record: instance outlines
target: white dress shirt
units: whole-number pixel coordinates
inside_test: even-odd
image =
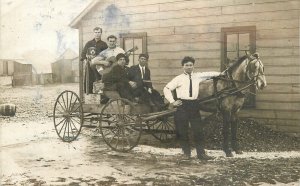
[[[181,74],[177,76],[173,79],[165,86],[163,91],[166,99],[171,103],[175,102],[174,97],[173,99],[172,91],[176,89],[177,97],[178,99],[191,100],[195,100],[198,98],[199,90],[199,83],[202,81],[212,77],[220,75],[220,72],[198,72],[196,73],[191,73],[192,85],[192,95],[190,98],[189,88],[190,90],[190,78],[189,74],[185,73]]]
[[[143,77],[145,74],[142,73],[144,72],[145,73],[145,65],[143,68],[140,64],[139,66],[141,73],[142,80],[144,77]]]

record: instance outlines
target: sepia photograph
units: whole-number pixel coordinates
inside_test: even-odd
[[[120,185],[141,186],[300,186],[300,0],[0,0],[0,186],[115,186]]]

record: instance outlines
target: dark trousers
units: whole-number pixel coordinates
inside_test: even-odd
[[[95,66],[90,66],[89,62],[88,62],[85,67],[84,85],[84,92],[87,94],[89,94],[93,93],[93,82],[94,82],[101,79],[101,75],[98,72]]]
[[[157,90],[153,89],[152,92],[152,94],[150,94],[150,97],[154,104],[158,106],[164,106],[164,100],[163,98]]]
[[[203,125],[201,122],[201,116],[199,112],[199,105],[197,101],[193,100],[182,100],[183,104],[177,108],[177,110],[175,113],[174,119],[176,130],[176,136],[179,141],[179,142],[184,153],[184,154],[189,155],[191,154],[191,147],[190,147],[188,131],[190,122],[193,133],[194,141],[196,149],[198,155],[204,153],[204,138]]]
[[[127,82],[119,82],[114,85],[116,85],[116,89],[118,92],[120,96],[121,97],[127,99],[131,101],[134,101],[134,97],[132,89],[129,83]]]

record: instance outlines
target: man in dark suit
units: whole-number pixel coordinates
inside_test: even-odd
[[[128,71],[128,79],[130,80],[130,84],[134,91],[135,96],[140,98],[142,102],[150,104],[151,106],[155,106],[160,109],[164,106],[164,102],[163,99],[159,93],[159,92],[154,89],[152,85],[151,78],[150,70],[147,66],[148,61],[149,57],[148,54],[140,54],[139,57],[139,64],[137,65],[131,66]]]

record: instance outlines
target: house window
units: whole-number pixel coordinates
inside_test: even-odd
[[[141,33],[132,33],[120,34],[120,44],[122,48],[126,51],[127,51],[135,47],[139,48],[133,52],[129,57],[129,65],[127,66],[130,66],[138,64],[138,58],[139,54],[148,52],[147,51],[147,33],[145,32]]]
[[[221,45],[222,50],[221,69],[222,71],[231,64],[235,62],[238,59],[246,54],[246,52],[250,53],[254,53],[256,49],[256,27],[254,26],[248,26],[244,27],[237,27],[223,28],[221,29],[221,33],[222,47]],[[250,91],[254,94],[248,94],[245,101],[244,106],[244,107],[251,108],[255,107],[255,93],[256,91],[254,86],[252,86]]]

